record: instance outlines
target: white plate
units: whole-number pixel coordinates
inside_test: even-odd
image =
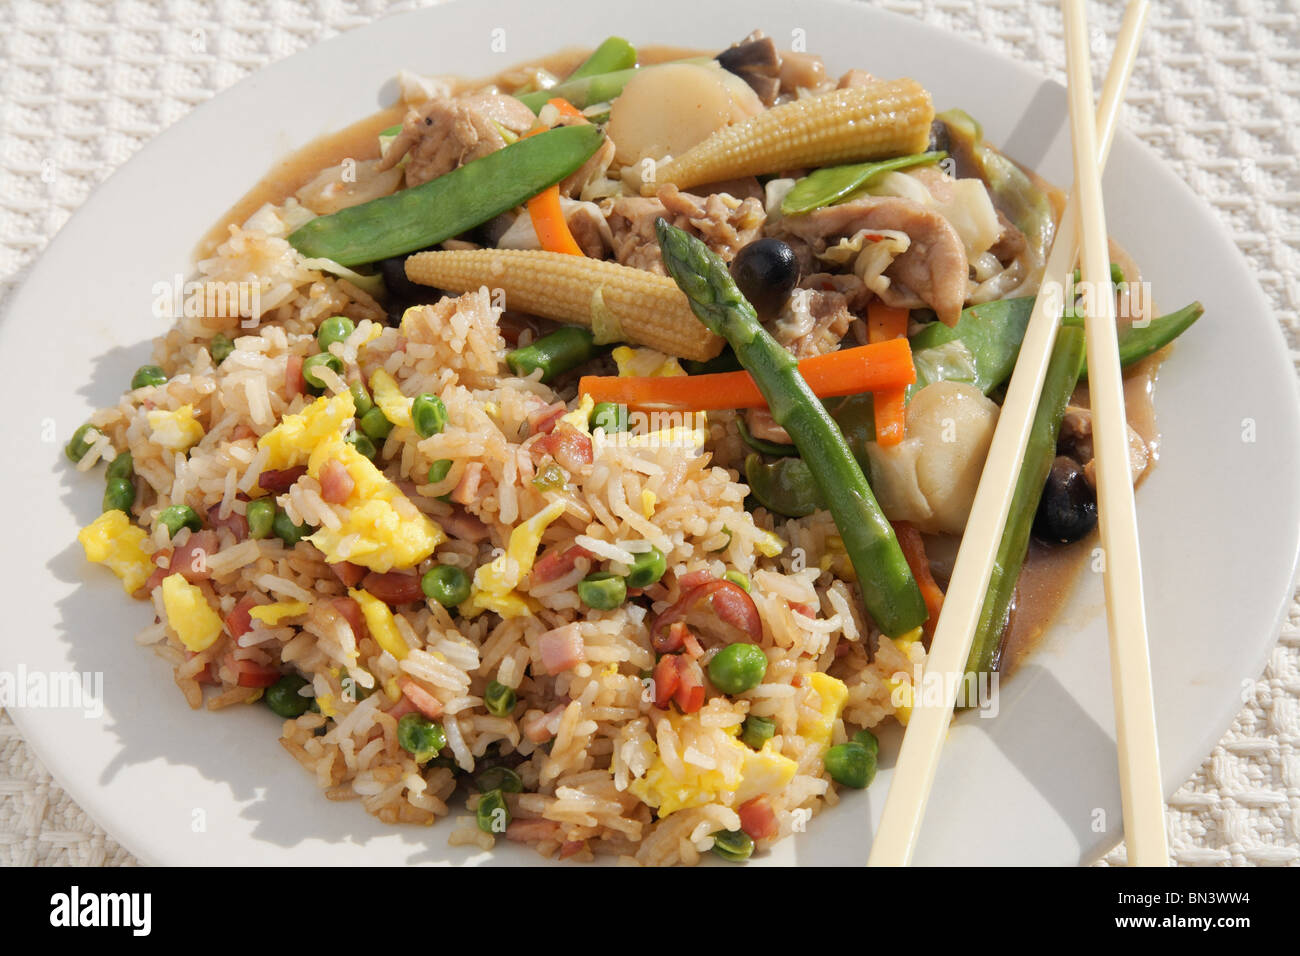
[[[167,130],[97,190],[38,262],[0,327],[0,406],[8,410],[7,444],[14,455],[0,472],[5,503],[0,670],[102,672],[104,714],[97,720],[68,709],[12,708],[14,720],[54,776],[97,821],[140,858],[155,863],[385,864],[486,859],[446,845],[447,827],[387,828],[350,803],[330,803],[277,742],[278,720],[259,707],[214,714],[189,711],[163,662],[131,641],[150,616],[146,605],[126,600],[114,577],[87,564],[74,535],[99,512],[103,473],[83,477],[68,467],[61,445],[92,408],[114,402],[164,326],[150,311],[153,284],[189,270],[189,251],[210,225],[290,148],[357,120],[394,100],[396,68],[481,75],[568,44],[593,45],[617,25],[635,42],[721,47],[759,25],[785,47],[798,36],[836,72],[857,66],[883,76],[913,75],[932,91],[938,109],[961,106],[982,121],[989,139],[1059,183],[1070,180],[1065,92],[1031,71],[963,40],[860,4],[766,0],[706,6],[684,0],[656,0],[654,17],[615,15],[608,0],[580,0],[557,7],[528,0],[436,6],[349,33],[258,72]],[[1292,590],[1300,531],[1300,434],[1293,374],[1279,330],[1244,262],[1209,209],[1130,134],[1118,136],[1105,184],[1111,228],[1142,266],[1166,309],[1199,297],[1208,310],[1161,371],[1156,403],[1164,435],[1162,462],[1138,493],[1164,778],[1170,792],[1194,771],[1242,704],[1241,689],[1260,672]],[[1101,588],[1095,575],[1087,575],[1054,630],[1003,692],[997,720],[961,716],[951,734],[916,855],[917,863],[1071,864],[1096,858],[1120,838],[1121,825]],[[847,798],[764,859],[780,863],[862,863],[889,783],[893,741],[886,739],[884,766],[873,788]],[[505,844],[492,862],[537,862],[536,854]]]

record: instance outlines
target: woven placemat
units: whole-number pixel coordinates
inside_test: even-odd
[[[0,307],[49,239],[101,181],[149,139],[197,105],[254,70],[339,32],[427,3],[330,0],[244,0],[212,7],[191,2],[40,2],[0,0]],[[1254,269],[1300,368],[1300,180],[1295,139],[1300,117],[1300,14],[1292,0],[1154,3],[1148,34],[1127,101],[1125,125],[1155,149],[1215,209]],[[1169,830],[1174,861],[1184,864],[1300,864],[1300,604],[1295,604],[1263,676],[1244,697],[1244,707],[1219,745],[1169,803]],[[136,862],[50,779],[6,714],[0,713],[0,865],[122,865]],[[1055,0],[918,0],[880,5],[984,43],[1064,83],[1060,14]],[[1091,4],[1094,29],[1114,37],[1123,4]],[[1123,862],[1122,846],[1106,861]]]

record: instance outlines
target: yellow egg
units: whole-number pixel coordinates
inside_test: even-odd
[[[642,513],[647,519],[652,517],[659,497],[652,491],[646,489],[641,492],[641,499]]]
[[[156,567],[141,545],[149,538],[147,532],[132,523],[123,511],[114,509],[106,512],[79,532],[78,538],[89,561],[104,564],[121,579],[124,589],[129,595],[142,587]]]
[[[821,672],[806,675],[811,689],[817,695],[820,712],[816,717],[810,716],[806,710],[801,711],[798,726],[799,734],[820,747],[824,748],[829,746],[835,722],[839,717],[848,696],[848,690],[845,684],[837,679]]]
[[[192,404],[187,404],[174,411],[156,410],[147,413],[152,440],[169,451],[182,452],[187,450],[203,438],[204,432],[202,425],[195,419]]]
[[[187,582],[181,574],[177,573],[164,578],[161,584],[164,608],[169,626],[174,630],[184,646],[195,653],[203,651],[214,643],[221,634],[223,625],[221,617],[214,612],[199,588]]]
[[[402,393],[398,384],[388,372],[381,368],[376,370],[371,376],[370,385],[374,402],[383,412],[385,417],[394,425],[408,427],[413,425],[411,414],[412,399],[408,398]]]
[[[503,597],[509,595],[532,569],[545,530],[564,513],[566,506],[563,501],[554,501],[512,530],[505,554],[477,569],[474,578],[474,594],[471,598],[472,605],[483,594]]]
[[[256,606],[250,609],[249,613],[251,618],[269,626],[275,626],[283,619],[304,614],[308,611],[308,603],[300,601],[282,602]]]
[[[736,789],[733,805],[739,806],[761,795],[778,793],[788,785],[797,771],[797,762],[777,752],[769,739],[761,751],[748,753],[743,766],[741,785]]]
[[[681,376],[686,374],[676,359],[654,349],[620,346],[612,351],[612,356],[617,366],[619,377],[666,377]]]
[[[280,470],[305,464],[318,445],[331,438],[341,438],[346,425],[355,415],[355,406],[350,392],[345,392],[333,397],[321,397],[298,413],[285,416],[281,423],[261,437],[258,447],[270,452],[265,469]]]
[[[409,647],[398,631],[393,614],[385,603],[364,590],[358,589],[350,589],[349,594],[359,605],[370,634],[382,648],[398,660],[404,659],[409,653]]]
[[[557,421],[557,428],[559,423],[565,423],[586,434],[590,434],[590,417],[595,405],[594,399],[588,394],[582,394],[578,408],[568,412]]]

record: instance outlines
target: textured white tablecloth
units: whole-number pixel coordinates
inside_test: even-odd
[[[232,0],[214,6],[189,0],[49,3],[0,0],[0,307],[51,237],[101,180],[157,133],[211,96],[258,68],[339,32],[422,3],[331,0]],[[1300,185],[1295,146],[1300,120],[1300,13],[1294,0],[1154,2],[1143,54],[1133,77],[1124,121],[1214,206],[1259,278],[1300,365]],[[1278,645],[1229,732],[1169,803],[1169,827],[1174,861],[1184,864],[1300,864],[1300,605],[1294,604]],[[134,858],[102,830],[52,781],[8,718],[0,711],[0,864],[131,864]],[[1064,82],[1060,17],[1055,0],[915,0],[881,5],[981,41]],[[1113,37],[1123,4],[1091,4],[1092,23]],[[1122,847],[1108,859],[1122,861]]]

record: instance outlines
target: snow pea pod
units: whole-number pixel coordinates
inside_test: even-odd
[[[869,185],[886,172],[939,161],[948,156],[944,151],[927,152],[877,161],[821,168],[800,179],[782,201],[781,212],[786,215],[805,213],[846,200],[854,193]]]
[[[1200,318],[1204,311],[1203,305],[1196,301],[1172,313],[1152,319],[1149,323],[1140,327],[1133,325],[1122,326],[1117,333],[1121,367],[1128,367],[1158,351],[1173,341]],[[1082,328],[1085,322],[1081,316],[1069,315],[1062,320],[1065,325]],[[1086,363],[1080,378],[1087,380]]]
[[[577,170],[600,146],[604,136],[595,125],[584,124],[555,129],[521,140],[471,162],[426,183],[328,215],[312,219],[289,236],[289,242],[307,258],[328,258],[346,267],[407,254],[461,234],[518,205]]]
[[[637,53],[632,44],[622,37],[612,36],[604,40],[565,80],[572,81],[591,76],[632,68],[636,65]]]
[[[766,464],[761,455],[752,452],[745,460],[746,481],[755,500],[774,513],[789,517],[803,517],[826,508],[826,504],[807,465],[802,459],[793,457],[783,458]]]
[[[956,325],[950,327],[938,322],[930,323],[910,339],[918,372],[918,378],[913,391],[942,378],[929,379],[925,377],[929,369],[924,354],[917,360],[916,353],[941,347],[957,340],[969,351],[974,375],[968,380],[986,394],[1005,381],[1013,369],[1034,303],[1034,297],[1022,297],[989,302],[969,307],[963,311]]]

